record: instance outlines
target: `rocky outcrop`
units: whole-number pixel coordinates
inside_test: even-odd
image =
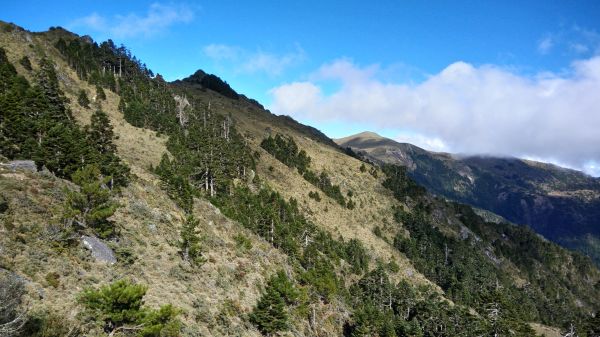
[[[0,166],[11,171],[24,171],[37,172],[37,167],[34,161],[32,160],[15,160],[5,163],[0,163]]]
[[[92,256],[97,260],[95,261],[104,262],[109,264],[113,264],[117,262],[115,255],[112,249],[101,240],[93,236],[89,236],[83,235],[81,238],[83,246],[92,252]]]

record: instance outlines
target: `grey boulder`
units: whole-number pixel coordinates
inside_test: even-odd
[[[93,257],[98,261],[107,263],[112,265],[117,262],[115,255],[112,249],[99,239],[93,236],[89,236],[83,235],[81,238],[83,246],[91,251]]]

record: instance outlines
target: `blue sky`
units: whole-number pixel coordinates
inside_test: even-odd
[[[600,120],[595,111],[600,80],[600,1],[318,1],[220,1],[205,2],[83,1],[13,1],[4,4],[0,19],[37,31],[60,25],[82,35],[87,33],[97,40],[112,39],[129,47],[135,55],[169,80],[185,77],[200,68],[224,78],[238,91],[258,100],[277,113],[287,114],[319,128],[331,137],[339,137],[368,129],[399,140],[408,141],[433,150],[522,156],[559,163],[599,175],[600,150],[596,146],[600,139]]]

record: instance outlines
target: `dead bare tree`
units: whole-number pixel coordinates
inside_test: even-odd
[[[7,271],[0,270],[0,336],[7,336],[5,337],[17,336],[25,324],[27,315],[27,310],[23,307],[22,298],[25,292],[24,283],[19,277]]]

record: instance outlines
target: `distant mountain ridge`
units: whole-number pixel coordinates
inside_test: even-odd
[[[371,132],[364,132],[355,135],[335,140],[341,147],[350,147],[355,151],[363,153],[370,159],[377,162],[400,164],[407,167],[411,176],[418,182],[436,194],[496,213],[515,223],[527,225],[550,240],[569,248],[578,250],[591,257],[596,263],[600,263],[600,179],[592,177],[581,172],[549,164],[515,158],[504,158],[488,156],[461,156],[445,153],[431,152],[407,143],[400,143]]]

